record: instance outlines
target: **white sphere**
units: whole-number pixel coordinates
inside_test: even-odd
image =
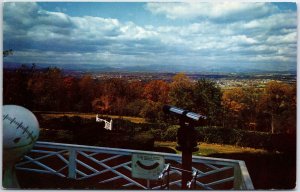
[[[32,148],[34,144],[38,138],[39,134],[39,124],[36,117],[32,112],[25,108],[20,106],[14,105],[4,105],[3,108],[3,156],[4,162],[9,163],[16,161]]]

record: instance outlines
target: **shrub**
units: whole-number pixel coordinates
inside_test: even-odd
[[[135,123],[122,119],[114,119],[113,124],[113,131],[107,131],[101,127],[104,127],[104,123],[95,122],[95,118],[87,119],[76,116],[72,117],[64,116],[63,117],[55,118],[49,120],[41,119],[40,123],[41,127],[49,129],[46,131],[45,129],[41,131],[41,135],[39,139],[42,140],[57,142],[73,143],[87,145],[93,145],[111,147],[136,149],[145,150],[151,150],[154,145],[154,140],[173,141],[177,140],[178,125],[172,125],[157,123]],[[269,150],[286,151],[290,152],[296,150],[296,136],[292,134],[272,134],[265,132],[258,132],[216,127],[196,127],[198,141],[210,143],[214,143],[235,145],[244,147],[263,148]],[[107,119],[105,116],[101,118]]]
[[[133,141],[132,144],[133,144],[132,148],[134,149],[145,150],[153,150],[154,144],[154,139],[153,135],[149,132],[145,132],[138,134],[133,137]]]
[[[289,151],[295,150],[296,144],[296,139],[294,135],[288,134],[273,134],[265,132],[246,131],[242,130],[235,129],[217,128],[203,128],[197,127],[198,135],[198,140],[203,142],[225,144],[236,145],[244,147],[263,148],[268,150]]]
[[[163,134],[163,138],[161,138],[165,141],[176,141],[177,137],[177,132],[179,128],[179,126],[177,125],[171,125],[173,126],[168,127],[164,133]]]

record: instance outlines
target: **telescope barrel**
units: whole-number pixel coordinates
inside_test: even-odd
[[[173,113],[182,117],[183,117],[196,121],[200,121],[202,119],[207,119],[207,117],[196,113],[185,110],[174,106],[165,105],[163,108],[163,111],[166,113]]]

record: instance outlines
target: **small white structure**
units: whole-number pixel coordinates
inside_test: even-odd
[[[111,122],[109,122],[104,119],[99,118],[98,113],[96,116],[96,122],[104,122],[105,124],[104,128],[107,130],[112,130],[112,119],[109,121]]]

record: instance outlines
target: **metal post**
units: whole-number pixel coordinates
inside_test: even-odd
[[[182,184],[181,188],[184,189],[188,189],[187,185],[188,181],[192,180],[191,179],[191,172],[187,172],[189,171],[192,171],[192,152],[189,150],[182,150],[182,170],[183,168],[182,175]]]
[[[197,186],[197,181],[198,173],[198,169],[193,175],[193,182],[194,188],[193,189],[195,190]]]
[[[241,188],[242,180],[241,182],[242,177],[241,179],[241,174],[240,167],[237,165],[235,165],[234,168],[234,189],[236,190],[240,190]]]
[[[187,185],[188,181],[190,181],[192,177],[191,172],[192,174],[192,152],[196,146],[194,146],[194,139],[193,124],[189,123],[186,122],[185,119],[181,118],[180,121],[180,128],[179,128],[177,133],[178,141],[178,150],[182,151],[182,170],[183,168],[182,175],[182,179],[181,188],[184,189],[188,189]]]
[[[169,188],[170,184],[169,186],[170,180],[170,167],[172,166],[169,166],[167,170],[167,186],[166,184],[167,188],[168,190]]]
[[[69,158],[68,173],[68,178],[76,179],[76,160],[77,156],[76,158],[77,155],[76,150],[71,148],[70,150],[69,148]]]

